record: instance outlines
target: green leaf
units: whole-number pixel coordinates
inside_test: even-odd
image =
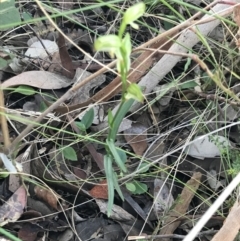
[[[0,69],[2,69],[8,66],[8,61],[7,61],[4,59],[0,57]]]
[[[114,54],[118,56],[119,56],[119,51],[122,44],[120,38],[118,36],[114,35],[105,35],[107,36],[102,36],[97,39],[94,44],[95,49],[98,51],[106,51],[111,53],[109,54]]]
[[[32,87],[24,85],[20,85],[22,86],[19,86],[15,89],[14,89],[13,93],[19,93],[25,95],[32,95],[36,93],[36,92]]]
[[[113,120],[114,119],[113,116],[112,112],[109,108],[108,113],[108,123],[111,129],[112,126]]]
[[[120,149],[116,149],[119,156],[123,163],[126,163],[127,159],[127,157],[126,152]]]
[[[91,126],[94,118],[94,109],[92,108],[90,108],[84,115],[81,120],[82,123],[85,127],[87,129]]]
[[[78,128],[82,131],[86,131],[86,127],[85,126],[82,122],[78,122],[76,121],[75,123]]]
[[[22,15],[22,17],[24,21],[28,21],[32,19],[32,18],[31,14],[27,12],[23,12]]]
[[[119,155],[115,146],[113,140],[108,140],[107,138],[106,143],[113,156],[115,161],[119,167],[123,172],[126,172],[127,170],[125,166],[123,161],[122,161],[120,156]]]
[[[136,100],[140,102],[143,102],[144,98],[144,97],[140,88],[137,84],[133,83],[131,84],[130,84],[127,90],[127,92],[125,96],[126,99],[131,99],[131,98]]]
[[[124,197],[121,190],[119,185],[118,182],[117,176],[115,172],[113,174],[113,180],[114,186],[119,195],[122,200],[123,201],[124,201]]]
[[[131,24],[144,14],[145,10],[145,4],[142,2],[140,2],[128,8],[124,14],[123,18],[123,22],[126,24]]]
[[[0,171],[0,179],[3,179],[9,176],[9,172],[8,174],[5,170],[5,173],[1,173]]]
[[[130,100],[126,100],[119,108],[120,108],[115,117],[114,116],[114,121],[111,125],[111,131],[109,133],[108,137],[109,141],[111,139],[115,140],[118,129],[123,119],[130,108],[134,102],[134,99],[128,99]]]
[[[179,85],[179,87],[181,90],[186,89],[190,89],[195,87],[199,85],[193,80],[191,81],[185,82]]]
[[[63,147],[62,151],[65,158],[72,161],[76,161],[78,160],[77,155],[75,151],[72,147],[68,146],[67,147]]]
[[[48,107],[44,101],[41,101],[40,104],[40,112],[44,112],[47,108],[48,110]]]
[[[141,194],[146,193],[148,189],[146,184],[144,183],[142,183],[138,181],[134,180],[133,182],[136,187],[136,190],[132,193],[135,194]]]
[[[0,1],[0,31],[4,31],[9,29],[21,23],[21,20],[20,15],[18,10],[15,6],[15,0],[9,0],[7,1]]]
[[[111,215],[114,199],[114,181],[113,176],[112,161],[111,157],[109,155],[105,155],[104,158],[104,167],[106,174],[107,181],[108,187],[108,208],[107,213],[109,217]]]
[[[133,182],[129,182],[125,184],[127,189],[131,192],[134,193],[136,191],[136,187]]]
[[[149,164],[147,163],[141,163],[139,167],[138,168],[139,170],[143,168],[144,169],[138,172],[140,173],[144,173],[148,171],[149,169]]]
[[[187,61],[184,67],[184,72],[186,72],[189,68],[191,64],[192,60],[190,57],[186,59],[188,60]],[[189,51],[190,53],[192,52],[190,51]]]

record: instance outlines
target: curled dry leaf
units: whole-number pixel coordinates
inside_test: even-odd
[[[47,189],[42,188],[38,186],[35,186],[34,191],[37,197],[42,200],[46,202],[49,205],[56,210],[61,210],[61,208],[58,204],[60,199],[60,196],[53,191],[51,191]],[[61,206],[64,208],[67,206],[63,204]]]
[[[45,71],[29,71],[20,74],[9,79],[3,83],[2,84],[2,88],[7,88],[16,86],[21,85],[26,85],[42,89],[59,89],[67,87],[73,83],[73,80],[67,78],[61,75],[59,75]]]
[[[132,124],[131,128],[128,129],[124,131],[124,136],[128,144],[132,147],[135,154],[139,155],[143,155],[143,154],[146,149],[148,145],[147,140],[147,128],[141,124],[139,123],[136,123]]]
[[[27,194],[25,189],[24,186],[22,186],[18,188],[18,189],[9,199],[9,200],[0,207],[0,226],[4,226],[6,224],[10,222],[14,222],[18,220],[22,214],[23,212],[24,207],[25,209],[27,198]]]
[[[114,220],[121,221],[127,221],[134,220],[134,217],[130,214],[127,212],[122,208],[121,207],[114,204],[113,205],[112,212],[110,218]],[[105,214],[107,214],[107,210],[108,202],[104,200],[98,199],[96,199],[96,203],[97,203],[99,207],[101,212]]]
[[[97,185],[94,186],[89,192],[90,195],[94,198],[106,199],[107,201],[108,197],[108,190],[107,181],[105,180],[103,181],[102,181]]]

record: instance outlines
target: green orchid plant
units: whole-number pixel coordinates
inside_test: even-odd
[[[130,57],[132,49],[130,34],[125,32],[127,25],[129,25],[138,30],[138,25],[134,22],[144,14],[145,10],[145,3],[140,2],[127,9],[123,16],[118,35],[108,35],[99,37],[95,42],[94,46],[97,51],[107,51],[112,57],[116,56],[117,62],[116,66],[117,70],[120,74],[122,83],[122,96],[120,105],[115,115],[109,109],[108,115],[109,133],[106,140],[106,154],[104,157],[104,165],[108,187],[108,214],[110,217],[114,199],[114,189],[117,191],[122,200],[124,200],[122,192],[118,183],[117,175],[113,168],[113,162],[115,161],[122,173],[126,173],[127,169],[125,165],[127,158],[126,153],[114,145],[120,124],[134,102],[135,100],[138,101],[143,102],[143,94],[139,86],[134,83],[129,84],[127,80],[128,73],[130,69],[131,61]]]

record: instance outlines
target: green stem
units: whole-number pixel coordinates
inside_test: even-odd
[[[126,28],[126,24],[122,22],[120,26],[119,32],[118,35],[121,40],[123,37],[124,32]]]
[[[0,233],[4,235],[6,237],[14,241],[22,241],[22,240],[18,238],[4,229],[0,227]]]

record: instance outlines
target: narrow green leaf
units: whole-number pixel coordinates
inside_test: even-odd
[[[106,140],[107,145],[113,156],[115,161],[119,167],[123,172],[126,172],[127,170],[123,162],[120,157],[114,144],[113,140]]]
[[[181,90],[186,89],[190,89],[195,87],[199,85],[193,80],[191,81],[185,82],[179,85],[179,87]]]
[[[114,171],[113,176],[113,178],[114,186],[119,195],[122,200],[123,201],[124,201],[124,197],[120,188],[117,177],[117,175]]]
[[[114,199],[114,181],[113,176],[112,161],[111,157],[109,155],[105,155],[104,158],[104,167],[106,174],[107,181],[108,187],[108,208],[107,213],[109,217],[111,215]]]
[[[111,110],[109,108],[108,113],[108,123],[111,129],[112,126],[113,120],[113,115]]]
[[[136,191],[136,187],[133,182],[129,182],[125,184],[127,189],[131,192],[134,193]]]
[[[77,155],[75,151],[72,147],[68,146],[67,147],[63,147],[62,151],[65,158],[72,161],[76,161],[78,160]]]
[[[84,115],[81,120],[82,123],[85,127],[87,129],[91,126],[94,118],[94,112],[93,108],[90,108]]]
[[[20,85],[22,86],[19,86],[15,89],[14,89],[13,93],[19,93],[25,95],[32,95],[36,93],[36,92],[32,87],[24,85]]]
[[[134,102],[134,99],[131,99],[127,100],[119,107],[120,109],[117,113],[115,117],[114,118],[114,122],[113,122],[111,127],[111,131],[109,132],[108,139],[112,139],[115,140],[116,136],[117,133],[120,125],[123,119],[130,108]]]
[[[127,157],[126,152],[121,149],[116,149],[119,156],[123,163],[126,163],[127,159]]]

